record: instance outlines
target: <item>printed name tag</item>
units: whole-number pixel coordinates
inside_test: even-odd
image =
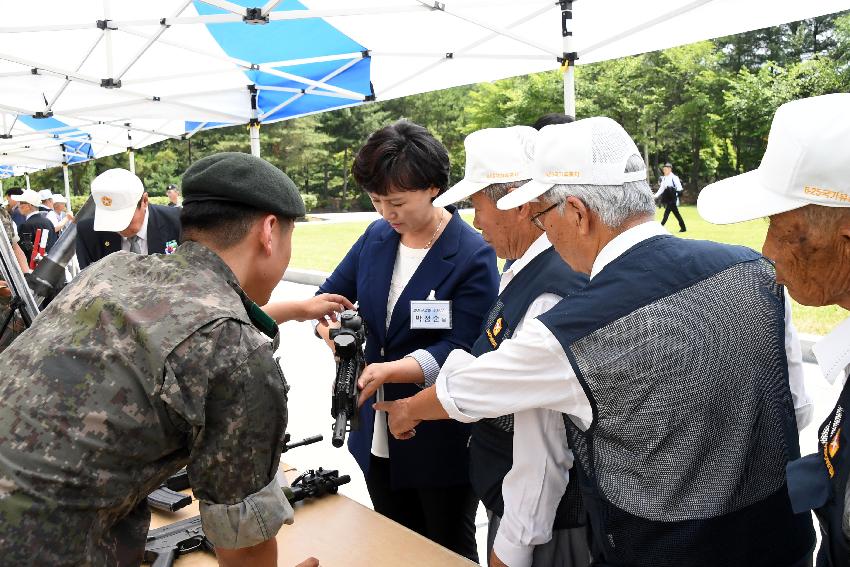
[[[452,329],[451,300],[412,300],[410,303],[411,312],[410,317],[410,329]]]

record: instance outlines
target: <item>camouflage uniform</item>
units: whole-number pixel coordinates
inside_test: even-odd
[[[16,329],[20,328],[22,324],[19,315],[14,315],[5,331],[0,331],[0,352],[2,352],[17,335]],[[11,244],[18,243],[18,237],[16,227],[5,207],[0,206],[0,222]],[[11,298],[4,293],[0,293],[0,326],[5,321],[9,313]],[[3,280],[8,276],[0,271],[0,280]],[[15,263],[16,259],[13,257],[9,260]]]
[[[282,524],[291,522],[292,511],[275,480],[286,423],[286,384],[272,355],[277,345],[277,326],[247,298],[230,269],[218,256],[198,243],[186,242],[172,255],[142,255],[116,252],[81,273],[4,353],[0,362],[0,565],[139,565],[150,515],[144,498],[168,476],[186,464],[207,534],[217,547],[247,547],[273,537]]]
[[[10,242],[14,244],[19,241],[16,227],[13,222],[8,212],[5,207],[0,206],[0,220]]]

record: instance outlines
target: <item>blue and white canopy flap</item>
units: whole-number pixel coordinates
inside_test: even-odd
[[[563,1],[547,0],[269,0],[107,0],[80,2],[11,0],[0,6],[0,111],[9,119],[0,138],[0,152],[25,158],[35,147],[22,147],[8,123],[19,129],[27,125],[15,117],[48,116],[91,136],[91,151],[72,145],[74,156],[141,147],[168,137],[190,136],[198,130],[224,124],[265,123],[357,104],[559,68],[565,60],[590,63],[747,31],[849,9],[850,0],[650,0]],[[84,140],[70,129],[63,135],[73,144]],[[125,124],[131,124],[131,141],[126,139]]]

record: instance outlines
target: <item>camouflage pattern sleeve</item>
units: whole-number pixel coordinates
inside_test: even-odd
[[[201,517],[207,537],[218,547],[235,548],[255,545],[274,536],[283,523],[291,523],[292,511],[276,480],[287,417],[285,380],[273,356],[273,343],[253,327],[233,320],[224,320],[206,326],[176,347],[167,359],[166,374],[161,394],[173,417],[176,426],[186,432],[190,453],[189,476],[195,495],[201,502]]]
[[[19,240],[16,228],[8,212],[4,207],[0,207],[0,221],[11,243],[15,245]]]

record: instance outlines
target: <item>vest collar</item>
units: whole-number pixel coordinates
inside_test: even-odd
[[[597,275],[609,264],[621,256],[627,251],[636,245],[650,238],[661,235],[667,235],[671,234],[657,221],[649,221],[633,227],[625,231],[617,236],[605,245],[599,253],[593,264],[590,276],[591,280]]]

